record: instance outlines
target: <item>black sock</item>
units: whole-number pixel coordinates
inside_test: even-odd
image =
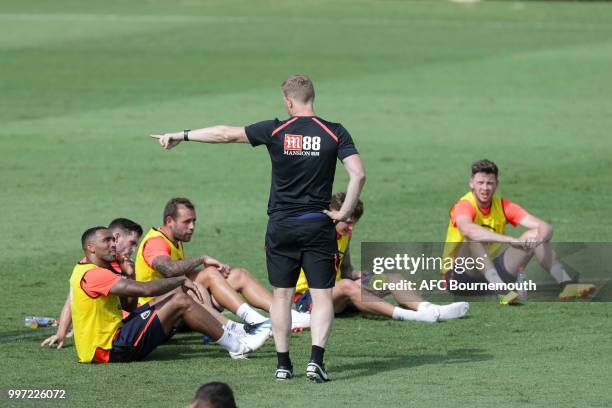
[[[311,356],[310,360],[315,363],[321,366],[323,362],[323,360],[325,349],[322,347],[318,347],[320,346],[313,345],[311,351]]]
[[[278,365],[277,366],[278,368],[282,367],[291,369],[292,368],[292,364],[289,356],[289,352],[277,352]]]

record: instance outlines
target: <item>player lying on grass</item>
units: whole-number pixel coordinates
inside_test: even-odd
[[[131,257],[138,246],[139,241],[143,231],[141,226],[134,221],[124,218],[118,218],[110,222],[108,227],[115,239],[117,257],[119,261],[130,262]],[[58,349],[62,347],[66,338],[72,336],[72,332],[69,332],[72,322],[70,293],[68,293],[64,305],[62,309],[56,334],[49,337],[42,342],[40,346],[53,346],[57,345]],[[117,261],[114,261],[111,265],[114,272],[123,274]],[[130,312],[124,311],[124,318]],[[125,277],[134,279],[133,275]],[[133,268],[131,270],[127,272],[133,272]],[[86,261],[85,257],[82,261]]]
[[[251,325],[265,323],[264,327],[269,327],[268,318],[256,311],[251,305],[269,312],[272,296],[245,268],[231,268],[227,265],[207,256],[202,256],[185,259],[182,243],[190,241],[195,229],[196,221],[195,206],[186,198],[173,198],[166,204],[163,216],[164,226],[151,229],[142,240],[136,258],[136,279],[140,281],[149,281],[163,277],[186,276],[204,287],[210,296],[209,300],[219,312],[226,308]],[[245,329],[243,325],[229,320],[218,312],[208,310],[236,333],[244,333]],[[292,311],[296,327],[309,327],[310,321],[309,315]],[[144,297],[139,300],[140,305],[150,301],[152,297]],[[239,294],[243,295],[246,301]]]
[[[534,254],[539,264],[555,279],[561,289],[559,299],[566,300],[587,296],[595,290],[595,286],[590,284],[579,284],[567,273],[550,243],[553,231],[552,226],[524,210],[518,205],[497,195],[496,191],[499,185],[498,168],[495,163],[485,159],[472,164],[469,185],[471,190],[456,202],[451,209],[444,253],[444,258],[470,257],[475,259],[479,257],[485,258],[484,267],[480,270],[472,269],[459,274],[455,269],[446,270],[446,279],[469,283],[484,282],[494,283],[515,282],[520,270],[525,267]],[[520,225],[527,229],[518,239],[505,234],[505,227],[508,222],[514,226]],[[519,297],[517,293],[511,292],[500,298],[501,304],[510,304],[517,301]],[[510,244],[509,248],[502,252],[501,247],[505,243]]]
[[[196,331],[205,334],[232,354],[240,356],[250,353],[263,345],[270,333],[265,332],[239,337],[227,330],[209,313],[200,304],[203,294],[199,286],[184,276],[158,279],[148,282],[139,282],[122,276],[112,270],[112,263],[117,261],[115,239],[107,227],[93,227],[84,232],[81,241],[86,261],[78,263],[74,268],[70,281],[72,302],[71,309],[76,350],[80,363],[128,362],[142,359],[167,339],[179,321],[183,321]],[[126,318],[122,319],[122,308],[129,309],[135,297],[156,297],[153,301],[133,310]],[[124,258],[120,265],[121,270],[129,277],[132,273],[132,264]]]
[[[397,320],[406,320],[426,322],[435,322],[439,320],[448,320],[462,317],[469,311],[469,304],[465,302],[458,302],[447,305],[438,305],[427,302],[414,292],[406,291],[375,292],[362,285],[360,278],[361,272],[352,268],[349,247],[353,229],[363,214],[363,204],[360,199],[352,214],[347,220],[336,222],[336,229],[339,255],[338,268],[336,274],[336,284],[333,290],[333,297],[334,311],[338,313],[342,312],[351,304],[361,311],[388,317]],[[294,299],[298,310],[309,310],[311,303],[307,280],[302,270],[296,288],[296,293]],[[330,206],[331,210],[339,210],[347,194],[342,192],[333,195]],[[391,294],[398,303],[397,307],[379,298]],[[388,275],[390,281],[402,279],[401,276]]]

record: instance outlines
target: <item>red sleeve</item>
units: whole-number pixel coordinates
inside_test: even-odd
[[[108,269],[102,268],[95,268],[85,273],[81,280],[81,288],[91,297],[95,298],[101,295],[104,296],[108,296],[110,289],[122,278]]]
[[[152,264],[155,258],[159,256],[171,256],[171,250],[170,246],[166,240],[162,237],[157,237],[149,238],[144,245],[143,252],[143,258],[151,268]]]
[[[506,216],[507,221],[515,227],[520,224],[523,219],[528,215],[528,212],[521,207],[521,206],[506,199],[503,199],[502,202],[504,212]]]
[[[472,205],[466,200],[460,200],[455,204],[451,210],[451,220],[455,228],[456,226],[456,216],[465,216],[469,217],[473,221],[476,217],[476,211]]]

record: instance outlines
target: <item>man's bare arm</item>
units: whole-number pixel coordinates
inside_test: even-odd
[[[117,255],[117,261],[118,261],[123,275],[125,279],[135,280],[135,269],[134,264],[130,258],[122,255]],[[120,297],[121,307],[124,311],[131,312],[136,309],[138,301],[138,297]]]
[[[464,237],[471,241],[480,242],[490,242],[509,243],[513,243],[518,240],[515,238],[497,233],[474,223],[468,216],[456,216],[455,222],[461,233]]]
[[[130,297],[154,297],[162,295],[184,284],[187,280],[187,278],[183,276],[169,278],[152,280],[154,281],[144,282],[136,281],[128,279],[119,279],[118,282],[113,285],[109,292],[111,294],[121,297],[125,296]]]
[[[362,271],[354,269],[351,263],[350,254],[350,246],[348,246],[344,255],[342,262],[340,266],[341,273],[341,277],[353,280],[359,279]]]
[[[169,256],[157,256],[152,263],[152,267],[159,273],[165,277],[168,278],[185,275],[191,272],[201,265],[205,265],[206,256],[195,257],[184,260],[173,261]]]
[[[365,171],[362,160],[358,154],[354,154],[345,158],[342,162],[349,176],[349,182],[346,192],[346,196],[340,209],[341,210],[333,211],[325,210],[324,212],[334,220],[339,221],[346,220],[352,213],[358,201],[359,196],[365,183],[366,179]]]
[[[68,334],[69,329],[72,322],[71,309],[71,297],[69,292],[67,297],[60,316],[57,330],[55,334],[45,339],[41,344],[42,347],[48,346],[49,347],[53,346],[57,344],[58,349],[62,347],[66,338]]]
[[[551,240],[553,233],[553,229],[551,225],[540,219],[530,214],[528,214],[521,220],[520,225],[530,230],[538,231],[537,233],[533,238],[534,241],[541,242],[547,242]]]
[[[189,141],[195,141],[205,143],[249,143],[244,126],[240,127],[221,125],[188,131],[188,137]],[[156,134],[152,134],[151,137],[158,139],[161,146],[165,149],[169,150],[177,146],[180,142],[184,141],[184,132],[175,132],[177,133]]]

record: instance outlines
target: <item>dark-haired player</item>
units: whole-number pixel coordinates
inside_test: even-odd
[[[111,221],[108,227],[115,239],[117,258],[122,261],[131,262],[131,257],[138,245],[139,240],[143,232],[142,228],[138,223],[126,218],[118,218]],[[68,294],[62,309],[57,330],[55,334],[42,341],[41,346],[53,346],[57,345],[57,348],[61,348],[66,338],[71,336],[70,327],[72,322],[70,293]],[[113,262],[111,265],[114,271],[118,273],[122,273],[118,262]],[[134,300],[130,300],[131,305],[125,306],[133,308]],[[128,276],[124,274],[126,278],[134,279],[134,275]]]
[[[550,244],[553,232],[551,225],[529,213],[517,204],[496,194],[499,184],[497,164],[485,159],[472,163],[469,184],[471,190],[458,200],[451,209],[444,253],[444,257],[468,257],[485,259],[485,267],[481,270],[474,269],[459,273],[452,269],[445,271],[447,280],[454,280],[467,283],[484,282],[500,284],[516,281],[519,271],[535,256],[539,264],[554,278],[561,288],[559,299],[566,300],[587,296],[595,290],[594,285],[577,283],[566,271]],[[508,223],[514,226],[521,226],[527,229],[518,239],[505,234],[505,228]],[[515,292],[511,292],[499,299],[502,304],[510,304],[516,302],[520,296]],[[507,250],[502,251],[503,243],[511,245]]]
[[[115,239],[107,227],[93,227],[84,232],[81,241],[85,259],[76,265],[70,279],[72,304],[71,309],[76,350],[80,363],[128,362],[143,359],[169,336],[175,326],[180,320],[185,322],[194,330],[207,335],[231,353],[245,354],[261,346],[267,338],[267,333],[251,336],[237,337],[222,328],[221,324],[194,299],[201,301],[203,294],[193,282],[184,276],[142,282],[122,278],[110,265],[117,260]],[[141,296],[155,296],[156,300],[136,309],[123,320],[121,308],[125,298],[133,298]],[[120,264],[121,270],[126,272],[132,265],[124,259]]]

